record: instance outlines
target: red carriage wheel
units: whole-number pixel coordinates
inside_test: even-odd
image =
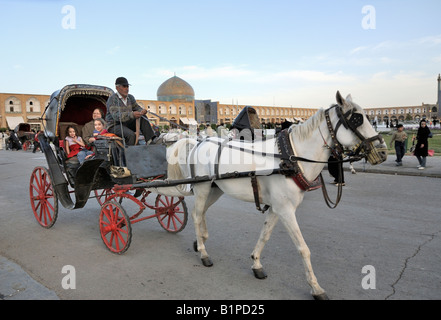
[[[30,185],[30,201],[34,215],[40,225],[46,228],[51,228],[55,224],[58,214],[58,198],[53,188],[50,176],[48,170],[43,167],[36,167],[31,174]]]
[[[127,214],[120,204],[115,201],[111,201],[101,205],[100,218],[99,222],[100,224],[100,231],[101,237],[104,243],[111,252],[118,254],[122,254],[129,248],[131,241],[132,233],[130,220]]]
[[[28,140],[27,140],[23,143],[22,147],[24,151],[27,151],[32,149],[32,145],[30,141]]]
[[[173,233],[177,233],[183,230],[187,224],[188,214],[186,205],[185,201],[183,197],[171,197],[160,195],[158,195],[156,199],[155,203],[157,218],[160,224],[163,228],[169,232]]]

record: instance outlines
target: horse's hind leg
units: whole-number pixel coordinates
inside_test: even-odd
[[[194,244],[194,250],[200,252],[200,257],[203,265],[210,268],[213,264],[207,252],[205,247],[205,243],[209,237],[207,228],[206,223],[206,218],[205,214],[207,210],[223,193],[219,188],[215,187],[211,187],[211,182],[209,183],[201,183],[194,187],[195,201],[195,205],[192,213],[192,217],[194,222],[196,237],[197,238]]]
[[[278,221],[278,217],[272,210],[272,208],[270,208],[261,231],[259,239],[252,253],[251,257],[254,262],[252,268],[254,274],[257,279],[265,279],[267,276],[260,261],[261,253],[266,243],[269,239],[274,228]]]
[[[325,292],[319,285],[312,268],[310,257],[310,251],[303,237],[299,227],[295,216],[295,212],[284,213],[286,214],[279,214],[282,221],[289,233],[302,258],[305,270],[307,281],[312,289],[312,294],[315,299],[320,300],[324,300],[328,298]]]

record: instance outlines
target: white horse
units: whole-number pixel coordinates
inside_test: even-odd
[[[171,149],[168,155],[169,167],[169,180],[200,176],[211,176],[213,180],[192,184],[192,191],[195,197],[195,204],[192,214],[196,235],[195,250],[199,251],[204,266],[213,266],[205,245],[208,235],[205,212],[224,193],[243,201],[256,202],[250,176],[230,179],[220,179],[224,173],[239,172],[256,172],[257,178],[258,201],[269,208],[260,236],[251,256],[254,262],[252,268],[256,277],[260,279],[266,278],[260,259],[261,253],[279,219],[282,221],[300,254],[305,268],[307,282],[311,285],[313,297],[317,299],[327,299],[327,295],[318,283],[313,271],[310,259],[310,251],[304,240],[296,219],[296,210],[303,200],[305,192],[291,178],[281,174],[273,174],[274,169],[279,169],[280,160],[277,139],[249,142],[210,138],[198,143],[194,140],[186,139],[177,142]],[[312,117],[303,124],[292,126],[289,130],[289,137],[296,156],[315,160],[315,162],[301,162],[300,167],[306,180],[312,181],[319,176],[333,148],[353,149],[356,145],[367,157],[369,162],[376,164],[385,161],[387,156],[387,147],[382,139],[371,126],[362,109],[349,96],[344,100],[337,91],[337,104],[326,110],[321,109]],[[166,188],[157,191],[166,194]],[[185,195],[189,195],[187,184]]]

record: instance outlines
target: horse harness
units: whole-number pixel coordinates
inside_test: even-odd
[[[206,139],[198,143],[197,147],[206,141],[218,144],[218,148],[214,168],[216,178],[220,180],[219,165],[222,150],[226,147],[263,156],[270,156],[280,158],[279,169],[275,169],[272,174],[281,174],[291,178],[300,189],[307,192],[322,188],[326,203],[331,208],[335,208],[340,200],[341,196],[341,186],[340,184],[336,203],[330,201],[321,173],[315,180],[310,181],[305,177],[302,169],[298,161],[316,163],[327,163],[329,162],[311,160],[296,156],[289,135],[289,129],[284,129],[279,134],[277,139],[279,154],[270,154],[231,145],[228,145],[229,139],[221,142]],[[365,157],[365,153],[369,153],[372,148],[372,142],[376,140],[383,141],[381,135],[377,135],[371,138],[367,139],[360,133],[358,129],[364,122],[364,118],[362,114],[356,112],[352,109],[344,114],[339,105],[334,105],[325,111],[326,123],[332,139],[334,147],[328,147],[337,159],[344,154],[344,148],[336,138],[337,132],[341,125],[354,132],[361,141],[356,150],[351,154],[351,158],[347,160],[336,160],[340,163],[358,161]],[[256,209],[264,214],[271,207],[266,205],[262,208],[260,203],[259,194],[259,189],[256,172],[250,172],[248,176],[250,177]],[[329,112],[331,108],[335,108],[339,120],[334,130],[330,121]],[[195,171],[194,164],[190,164],[191,177],[195,177]],[[194,152],[196,148],[192,150]]]

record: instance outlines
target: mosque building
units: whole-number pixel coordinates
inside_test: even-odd
[[[197,124],[207,125],[212,124],[231,124],[242,109],[250,105],[224,104],[208,99],[204,100],[196,99],[195,91],[190,84],[175,75],[161,84],[157,91],[157,100],[141,100],[136,97],[139,104],[151,112],[148,118],[157,126],[171,125],[168,120],[182,125]],[[14,129],[17,124],[24,122],[29,123],[32,129],[37,131],[41,129],[41,116],[50,99],[51,95],[0,93],[0,128]],[[363,108],[371,120],[380,124],[393,121],[418,121],[423,118],[432,121],[441,119],[440,107],[441,95],[441,75],[438,75],[438,100],[436,104],[424,104],[417,106],[391,107],[381,107]],[[304,121],[316,113],[318,108],[267,106],[250,106],[255,109],[263,125],[268,127],[280,124],[286,120],[293,122]]]

